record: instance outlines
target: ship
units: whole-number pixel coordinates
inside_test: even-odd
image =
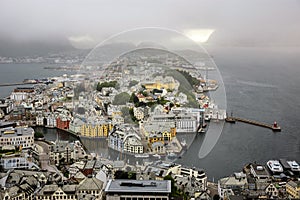
[[[291,171],[296,172],[300,172],[300,168],[299,164],[295,161],[287,161],[287,164],[290,166],[291,170]]]
[[[281,173],[283,172],[283,168],[279,162],[278,160],[270,160],[267,162],[267,166],[272,173],[275,174]]]

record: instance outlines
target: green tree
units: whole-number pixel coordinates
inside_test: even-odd
[[[131,80],[133,81],[130,81],[129,86],[130,87],[137,85],[139,82],[135,80]]]
[[[171,182],[171,197],[184,197],[182,198],[187,199],[187,194],[186,194],[182,191],[176,187],[175,182],[175,181],[171,175],[170,174],[166,176],[165,175],[164,180],[170,180]]]
[[[96,88],[98,92],[99,91],[102,91],[102,88],[107,87],[114,87],[112,88],[120,87],[117,85],[117,81],[108,81],[110,82],[106,82],[100,83],[101,82],[98,83]]]
[[[121,93],[116,95],[113,102],[114,105],[124,105],[128,102],[129,102],[131,97],[130,96],[127,92],[123,92]]]
[[[34,134],[34,138],[43,138],[44,137],[43,133],[39,132],[35,132]]]

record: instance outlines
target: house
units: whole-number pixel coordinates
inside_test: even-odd
[[[247,175],[241,172],[239,173],[235,173],[234,176],[227,177],[223,178],[218,181],[218,193],[220,197],[220,198],[224,199],[232,195],[236,195],[241,193],[241,191],[247,188],[247,184],[248,184],[246,176]]]
[[[50,161],[58,165],[62,162],[65,163],[69,163],[73,161],[77,161],[77,160],[85,158],[86,154],[87,155],[85,151],[79,141],[76,141],[72,143],[70,143],[67,141],[61,141],[57,140],[51,147],[50,157]]]
[[[82,195],[90,195],[94,197],[95,197],[96,200],[102,200],[103,192],[103,182],[98,179],[94,177],[87,177],[81,182],[79,184],[76,188],[77,194],[77,196]]]
[[[59,115],[56,119],[56,127],[60,129],[69,129],[70,119],[69,117],[63,115]]]
[[[89,123],[85,123],[81,125],[80,132],[82,136],[91,137],[108,137],[109,133],[113,128],[113,126],[110,121],[104,121],[104,120],[102,121]]]
[[[279,192],[277,188],[276,188],[274,184],[273,185],[272,183],[268,185],[265,189],[265,194],[269,197],[267,198],[274,199],[278,198]]]
[[[286,187],[286,191],[291,198],[299,199],[300,197],[300,181],[289,181],[288,183],[287,181]]]
[[[123,130],[119,128],[115,128],[109,135],[108,146],[111,148],[121,152],[125,152],[137,154],[141,154],[144,153],[144,147],[142,143],[141,138],[134,129],[129,128],[129,129],[124,128]]]
[[[70,122],[69,126],[69,130],[75,133],[80,133],[82,125],[84,125],[84,123],[81,119],[77,118],[76,118]]]

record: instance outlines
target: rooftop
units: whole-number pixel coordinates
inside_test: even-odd
[[[33,136],[34,132],[35,131],[31,128],[25,127],[15,127],[17,128],[10,127],[6,127],[8,128],[4,128],[0,129],[0,137],[8,137],[25,136]]]
[[[77,188],[77,190],[102,190],[103,186],[103,182],[94,177],[90,178],[87,178],[82,181]]]
[[[137,193],[137,192],[142,193],[171,193],[171,181],[169,180],[160,180],[162,181],[156,180],[125,180],[117,179],[115,180],[109,180],[109,181],[105,189],[106,194],[107,193],[126,193],[130,192]]]

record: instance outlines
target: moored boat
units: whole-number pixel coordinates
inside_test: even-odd
[[[275,174],[281,173],[283,172],[283,168],[279,162],[278,160],[270,160],[267,162],[267,166],[272,173]]]

